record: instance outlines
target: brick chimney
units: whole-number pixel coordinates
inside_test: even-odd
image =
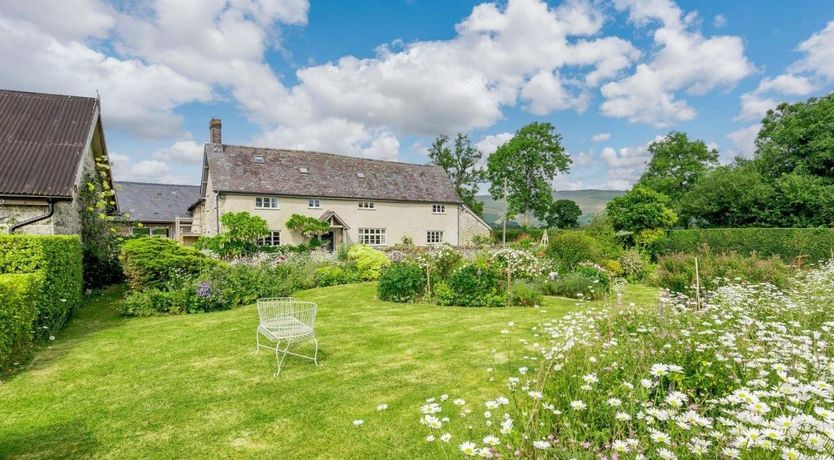
[[[210,137],[210,142],[213,144],[222,144],[221,129],[222,125],[221,124],[221,120],[218,118],[212,118],[209,125]]]

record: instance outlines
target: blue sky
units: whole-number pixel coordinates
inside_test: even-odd
[[[222,118],[224,142],[313,150],[419,163],[426,162],[425,147],[440,133],[466,132],[487,154],[530,120],[554,123],[575,163],[570,173],[555,180],[558,189],[598,188],[625,189],[638,178],[646,162],[646,144],[672,130],[681,130],[718,148],[726,162],[737,155],[749,155],[762,113],[780,101],[794,101],[828,93],[834,86],[834,2],[817,0],[704,2],[660,0],[563,1],[518,0],[495,2],[404,0],[353,1],[257,0],[166,0],[122,3],[93,0],[19,2],[0,0],[0,65],[0,88],[82,95],[101,94],[106,135],[117,179],[197,184],[209,118]]]

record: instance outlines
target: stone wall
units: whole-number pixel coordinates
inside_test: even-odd
[[[478,236],[485,237],[490,237],[492,229],[481,219],[468,208],[464,206],[460,206],[460,245],[466,245],[471,244],[474,237]]]

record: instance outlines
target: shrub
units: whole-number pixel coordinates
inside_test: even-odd
[[[594,262],[601,262],[603,257],[603,248],[601,244],[592,237],[582,232],[576,231],[564,232],[552,239],[551,239],[546,253],[557,262],[561,270],[566,271],[571,271],[581,262],[587,261]]]
[[[521,249],[516,249],[504,248],[495,250],[490,253],[492,263],[506,272],[507,266],[511,267],[513,278],[520,278],[529,280],[543,276],[548,274],[556,268],[551,261],[538,257],[529,251]]]
[[[378,290],[378,299],[397,302],[409,302],[414,300],[424,292],[426,285],[426,280],[423,270],[418,264],[410,262],[396,262],[383,270],[379,279]]]
[[[338,264],[319,266],[314,273],[314,277],[316,286],[321,287],[331,286],[352,283],[359,281],[359,277],[355,269],[346,265]]]
[[[540,286],[532,283],[521,281],[516,281],[513,284],[508,294],[508,302],[510,305],[531,307],[541,304],[543,297]]]
[[[717,255],[709,252],[698,253],[699,261],[699,272],[703,289],[712,289],[728,282],[743,281],[754,283],[768,282],[779,287],[785,287],[791,272],[791,268],[776,256],[766,259],[755,256],[746,256],[730,253]],[[658,260],[657,282],[660,286],[675,292],[693,294],[695,285],[694,254],[687,254],[679,253],[660,256]]]
[[[200,237],[195,245],[196,249],[207,249],[224,258],[245,256],[258,251],[257,239],[269,233],[267,222],[261,217],[251,215],[246,211],[234,213],[226,213],[222,215],[221,220],[224,232],[211,237],[204,236]]]
[[[610,291],[610,278],[606,270],[603,268],[594,264],[587,263],[583,263],[576,267],[575,272],[584,275],[593,281],[598,286],[596,290],[600,292],[604,296]]]
[[[42,335],[61,328],[80,305],[83,291],[83,251],[79,237],[73,236],[1,235],[0,240],[0,273],[41,273],[43,277],[42,289],[38,298],[38,315],[35,325],[36,335]]]
[[[598,285],[598,279],[582,273],[574,272],[560,277],[555,280],[546,282],[542,285],[542,289],[545,294],[572,298],[599,299],[604,297],[605,293]]]
[[[356,264],[360,278],[364,280],[374,280],[378,279],[383,268],[391,264],[391,262],[388,258],[385,253],[365,245],[358,244],[352,246],[349,250],[348,255],[348,259]]]
[[[43,289],[44,279],[43,273],[32,273],[28,274],[0,274],[0,320],[0,373],[26,357],[32,349],[33,332],[38,314],[37,306]]]
[[[447,282],[448,292],[443,288],[435,291],[439,304],[471,307],[486,306],[500,306],[504,305],[504,299],[498,294],[500,285],[501,276],[499,271],[493,267],[483,264],[467,264],[454,271]]]
[[[195,276],[205,269],[219,265],[220,262],[210,258],[196,250],[179,244],[172,240],[161,238],[140,238],[127,241],[122,247],[120,258],[128,283],[133,290],[139,290],[147,288],[159,288],[182,277]]]
[[[462,255],[450,245],[446,244],[433,248],[429,251],[421,254],[416,257],[416,261],[424,270],[429,269],[431,276],[432,284],[447,280],[451,274],[460,264],[462,260]]]
[[[618,261],[621,268],[621,273],[628,281],[633,282],[641,281],[648,274],[649,268],[649,261],[647,256],[634,247],[623,251],[619,256]]]
[[[735,252],[744,255],[757,254],[764,257],[778,256],[784,261],[790,263],[797,257],[804,256],[811,263],[823,261],[830,258],[834,247],[834,229],[830,228],[730,228],[726,229],[708,229],[674,230],[658,245],[660,254],[685,253],[693,253],[699,251],[702,246],[707,245],[713,253]]]

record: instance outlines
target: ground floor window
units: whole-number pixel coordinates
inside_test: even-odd
[[[265,236],[257,239],[257,244],[260,246],[276,246],[280,245],[280,231],[271,231]]]
[[[427,234],[427,242],[428,244],[432,244],[443,243],[444,232],[442,231],[428,231]]]
[[[360,244],[373,245],[386,245],[386,228],[358,228],[359,242]]]

